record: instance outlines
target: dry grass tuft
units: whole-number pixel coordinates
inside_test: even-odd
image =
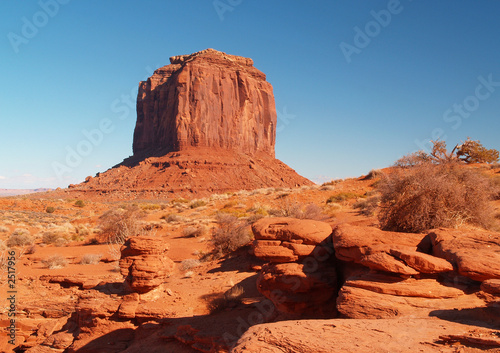
[[[44,260],[42,260],[42,262],[48,269],[52,269],[63,268],[67,266],[68,262],[66,258],[61,255],[53,255],[48,258]]]
[[[85,265],[92,265],[97,264],[99,263],[101,258],[102,258],[102,254],[85,254],[82,258],[81,257],[80,264]]]

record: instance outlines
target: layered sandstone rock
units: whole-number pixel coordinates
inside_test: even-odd
[[[170,276],[173,270],[175,263],[165,255],[168,249],[168,245],[159,237],[136,236],[128,239],[124,244],[121,249],[120,268],[121,274],[125,277],[125,281],[135,293],[146,293],[156,288],[166,281]]]
[[[453,271],[453,265],[444,259],[421,252],[425,250],[430,251],[429,243],[424,235],[418,234],[390,232],[383,231],[377,228],[354,226],[347,224],[341,224],[334,230],[333,241],[337,258],[341,260],[354,262],[375,270],[408,276],[423,274],[434,274]]]
[[[231,352],[236,353],[280,353],[284,352],[307,353],[316,353],[355,352],[359,353],[386,352],[480,352],[482,348],[494,351],[500,346],[500,339],[494,329],[480,327],[473,327],[454,322],[446,322],[436,319],[412,319],[350,320],[334,319],[332,320],[314,320],[284,321],[253,326],[242,336]]]
[[[170,57],[171,64],[158,69],[154,73],[148,80],[140,83],[137,104],[137,121],[134,135],[133,148],[134,154],[138,154],[160,150],[164,152],[178,151],[192,147],[202,147],[225,148],[250,154],[261,151],[274,157],[274,149],[277,117],[272,87],[266,80],[265,74],[255,68],[251,59],[227,54],[212,49],[208,49],[189,55]]]
[[[111,169],[94,177],[88,177],[83,184],[69,186],[68,190],[53,192],[54,196],[64,197],[105,199],[109,200],[142,199],[176,196],[189,197],[199,197],[243,189],[250,190],[267,187],[294,187],[313,184],[275,157],[275,145],[277,118],[272,86],[266,80],[266,76],[254,67],[252,59],[226,54],[210,48],[190,55],[171,57],[171,64],[158,69],[148,80],[140,83],[137,101],[137,118],[133,142],[133,155]]]
[[[253,246],[255,256],[266,261],[280,263],[292,262],[303,259],[309,256],[317,256],[315,257],[327,256],[327,254],[320,254],[326,250],[321,244],[331,235],[332,229],[330,225],[323,222],[311,220],[301,220],[292,218],[279,217],[275,218],[264,218],[254,223],[251,227],[255,237]]]
[[[442,258],[440,252],[432,248],[431,237],[424,234],[418,234],[387,232],[371,227],[364,227],[341,224],[334,230],[333,241],[337,258],[342,261],[344,283],[337,297],[337,308],[342,317],[354,319],[378,318],[413,317],[444,316],[455,315],[454,310],[459,309],[458,315],[475,315],[479,317],[488,317],[488,299],[480,293],[478,284],[454,271],[451,257]],[[450,235],[443,231],[442,237],[447,237]]]
[[[461,230],[439,229],[429,233],[433,246],[433,254],[446,259],[455,265],[461,275],[465,276],[477,281],[482,281],[490,279],[500,279],[500,233],[480,230],[469,230],[465,231]]]
[[[336,311],[334,301],[336,293],[337,283],[336,272],[334,267],[323,264],[316,264],[309,268],[307,264],[299,263],[288,263],[274,264],[270,264],[264,265],[257,280],[257,288],[262,294],[272,301],[278,310],[285,313],[294,314],[325,315],[331,315]]]
[[[334,301],[337,289],[337,279],[331,237],[332,229],[330,225],[324,222],[280,217],[282,218],[264,218],[254,223],[252,228],[255,238],[253,249],[255,256],[270,263],[264,265],[257,279],[257,289],[265,296],[272,301],[279,311],[291,314],[301,314],[332,315],[335,311],[335,305]]]

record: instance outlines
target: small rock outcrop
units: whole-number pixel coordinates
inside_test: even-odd
[[[475,315],[486,320],[491,320],[492,309],[486,307],[496,299],[483,294],[494,291],[488,281],[480,290],[478,281],[495,278],[498,262],[494,262],[498,245],[494,234],[474,231],[468,233],[446,229],[434,231],[428,235],[388,232],[372,227],[363,227],[343,224],[336,227],[333,234],[333,242],[337,257],[340,261],[344,283],[337,297],[337,308],[342,317],[354,319],[411,317],[424,318],[434,315],[442,317],[456,314],[455,310],[463,310],[462,315]],[[476,262],[469,256],[475,252]],[[491,241],[486,244],[486,238]]]
[[[148,292],[158,287],[168,279],[176,264],[165,255],[168,249],[168,245],[160,237],[135,236],[128,239],[121,248],[120,269],[121,274],[125,277],[125,281],[133,291],[140,294]]]
[[[288,218],[265,218],[255,222],[252,228],[255,237],[253,250],[256,257],[270,262],[263,266],[257,280],[258,290],[266,297],[271,300],[280,312],[294,314],[314,313],[314,315],[332,315],[335,311],[334,301],[337,289],[337,279],[331,239],[332,228],[327,223],[311,220],[303,220]]]

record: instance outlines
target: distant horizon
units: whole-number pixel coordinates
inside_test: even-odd
[[[102,2],[91,0],[85,3],[68,0],[42,0],[35,2],[1,3],[0,52],[4,60],[0,74],[6,84],[0,99],[2,110],[1,146],[4,153],[0,170],[0,189],[65,188],[111,168],[132,154],[132,140],[136,117],[135,105],[138,85],[158,68],[169,64],[169,57],[189,54],[209,48],[253,59],[255,67],[264,73],[274,89],[278,119],[275,156],[303,176],[316,183],[365,175],[371,170],[389,167],[401,156],[430,146],[430,140],[442,139],[451,147],[469,137],[482,142],[485,147],[500,150],[500,88],[500,52],[493,44],[500,29],[498,2],[464,0],[459,3],[449,0],[432,3],[402,0],[360,2],[270,3],[260,0],[231,2],[226,0],[201,2],[194,8],[183,2],[134,1]],[[79,146],[85,153],[78,156],[71,155]]]

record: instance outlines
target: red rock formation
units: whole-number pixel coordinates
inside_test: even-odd
[[[265,74],[255,68],[251,59],[227,54],[211,49],[207,49],[190,55],[170,57],[171,64],[156,70],[148,80],[140,83],[137,104],[137,121],[134,135],[133,150],[135,154],[160,150],[164,152],[178,151],[192,147],[202,147],[225,148],[249,154],[253,154],[260,151],[274,157],[274,149],[277,117],[272,87],[266,80]]]
[[[252,224],[252,230],[255,236],[254,251],[255,256],[270,263],[263,266],[257,280],[257,287],[260,293],[272,301],[279,311],[291,314],[310,314],[331,316],[335,314],[335,306],[334,302],[337,290],[337,278],[331,240],[332,227],[328,224],[320,221],[279,217],[262,219]]]
[[[103,198],[117,200],[140,198],[170,197],[174,192],[177,196],[189,197],[194,196],[198,197],[244,189],[249,190],[266,187],[293,187],[313,184],[275,158],[275,143],[277,118],[272,86],[266,80],[266,76],[254,67],[252,59],[229,55],[210,48],[190,55],[171,57],[171,64],[158,69],[148,80],[140,83],[137,101],[137,120],[134,134],[133,147],[134,155],[124,160],[121,164],[78,185],[71,185],[68,190],[52,192],[54,197],[62,197],[61,192],[76,198]]]
[[[444,323],[436,319],[410,319],[352,320],[335,319],[331,320],[311,320],[283,321],[252,326],[240,339],[231,352],[236,353],[280,353],[284,352],[305,353],[338,353],[351,352],[362,353],[385,352],[419,352],[423,353],[440,352],[481,352],[481,348],[490,351],[496,351],[496,347],[500,347],[500,339],[494,329],[482,325],[473,327],[451,321]],[[452,339],[444,339],[445,335],[454,337]],[[461,342],[464,346],[456,342]]]
[[[159,286],[169,278],[175,263],[164,255],[168,249],[168,245],[159,237],[134,236],[128,239],[121,248],[120,269],[121,273],[125,278],[126,282],[135,293],[146,293]]]
[[[432,241],[434,255],[444,258],[454,264],[461,275],[465,276],[477,281],[482,281],[490,279],[500,279],[500,233],[480,230],[470,230],[466,231],[460,230],[442,229],[438,229],[429,234]]]

